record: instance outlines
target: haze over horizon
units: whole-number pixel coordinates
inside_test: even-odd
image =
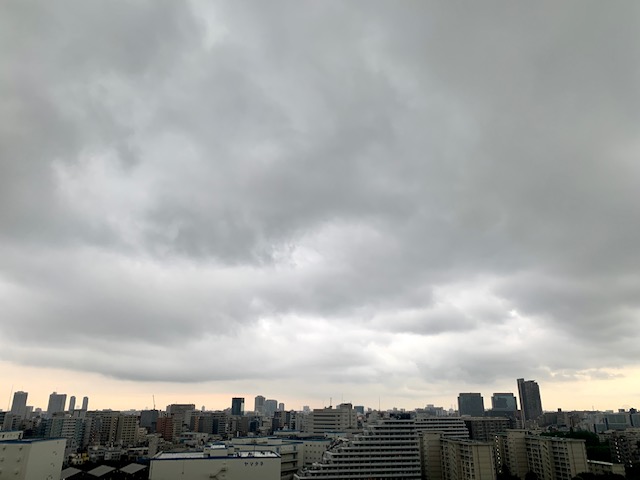
[[[640,203],[640,4],[583,1],[519,3],[495,1],[461,5],[444,2],[393,3],[169,1],[53,2],[9,0],[0,4],[0,96],[0,346],[0,396],[19,389],[30,391],[29,403],[44,406],[52,390],[97,400],[96,408],[144,408],[154,393],[161,408],[175,401],[226,409],[232,396],[277,398],[292,408],[319,407],[331,397],[369,406],[416,408],[431,403],[448,408],[460,392],[482,392],[488,404],[491,392],[516,392],[516,377],[538,380],[544,409],[639,407]]]

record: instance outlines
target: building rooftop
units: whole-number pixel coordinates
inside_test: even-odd
[[[41,442],[48,442],[52,441],[67,440],[64,438],[54,437],[56,438],[30,438],[26,439],[22,438],[16,439],[10,438],[0,439],[0,444],[29,444]]]
[[[226,458],[231,459],[236,458],[240,459],[253,458],[278,458],[281,456],[276,453],[271,451],[241,451],[228,454],[226,449],[214,449],[213,451],[187,452],[162,452],[156,455],[152,460],[170,460],[193,459],[201,459],[205,460],[210,459],[215,459]]]

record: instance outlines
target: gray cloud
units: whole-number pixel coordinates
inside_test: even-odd
[[[221,3],[123,2],[69,4],[68,11],[39,2],[13,2],[0,6],[1,55],[0,92],[7,102],[0,119],[0,298],[6,309],[0,341],[4,360],[87,370],[125,379],[186,381],[286,377],[299,365],[322,380],[373,384],[401,372],[428,382],[492,382],[532,374],[544,379],[604,377],[607,369],[637,364],[638,170],[639,71],[638,6],[580,2],[521,5],[492,2],[460,9],[454,5],[368,3],[366,9],[331,1],[313,5],[278,2]],[[420,390],[396,378],[394,385],[409,396]],[[194,352],[206,359],[194,366]]]

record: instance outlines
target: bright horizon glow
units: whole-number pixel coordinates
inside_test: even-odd
[[[67,406],[70,396],[76,395],[76,405],[81,406],[83,396],[89,396],[89,410],[140,410],[153,408],[153,397],[155,394],[156,408],[163,411],[171,403],[193,403],[198,410],[204,405],[207,410],[223,410],[231,407],[231,397],[245,397],[245,411],[252,411],[255,396],[260,395],[283,402],[287,410],[302,410],[303,405],[312,408],[328,407],[331,396],[333,406],[343,402],[378,409],[378,399],[370,397],[346,397],[338,393],[333,395],[327,394],[325,399],[305,398],[279,394],[275,389],[269,392],[251,391],[240,385],[238,390],[233,390],[233,382],[221,385],[223,390],[215,394],[216,383],[179,384],[156,382],[147,383],[117,380],[96,374],[72,372],[63,370],[16,366],[6,362],[0,362],[0,383],[3,387],[0,393],[8,400],[0,409],[9,410],[12,399],[11,384],[14,392],[20,390],[28,392],[28,405],[46,410],[49,396],[54,391],[67,394]],[[625,377],[606,380],[551,382],[540,384],[541,394],[544,411],[555,411],[560,407],[563,411],[582,410],[616,411],[621,408],[639,407],[639,395],[637,387],[624,379],[640,375],[639,369],[626,369],[615,372]],[[451,395],[444,395],[427,398],[421,403],[393,403],[389,396],[381,395],[381,406],[384,411],[395,407],[411,410],[433,404],[447,410],[451,408],[457,409],[457,393],[469,391],[478,391],[482,394],[486,410],[491,408],[491,394],[499,392],[511,392],[518,398],[516,378],[511,387],[506,385],[491,391],[474,389],[464,390]],[[570,402],[565,399],[578,397],[579,402]]]

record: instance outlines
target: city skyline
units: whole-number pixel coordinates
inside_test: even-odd
[[[200,408],[204,406],[208,410],[231,410],[234,398],[243,399],[244,411],[252,411],[255,397],[264,397],[267,402],[271,397],[260,391],[247,392],[211,393],[196,391],[159,395],[154,393],[148,395],[139,391],[130,398],[134,398],[133,403],[129,403],[127,398],[123,399],[120,394],[107,391],[103,394],[86,395],[84,391],[80,395],[89,397],[90,410],[112,409],[117,410],[139,410],[152,409],[155,401],[155,408],[162,411],[168,405],[189,402]],[[295,397],[286,397],[282,393],[271,392],[278,403],[284,403],[287,410],[302,411],[304,406],[312,408],[322,408],[347,403],[362,405],[366,408],[388,410],[395,408],[410,410],[422,408],[429,404],[458,411],[458,396],[467,392],[457,392],[454,397],[444,396],[435,396],[413,404],[405,403],[393,403],[399,397],[389,396],[364,401],[364,396],[344,397],[344,395],[302,399],[295,401]],[[605,404],[584,403],[576,405],[561,403],[556,405],[557,398],[553,395],[546,397],[547,385],[542,385],[544,389],[541,393],[543,405],[548,402],[550,406],[542,409],[546,412],[554,412],[559,408],[565,411],[587,411],[591,410],[606,411],[616,411],[620,409],[638,408],[638,405],[623,398],[615,397],[615,392],[611,392],[612,398],[611,403]],[[44,387],[32,385],[32,390],[17,390],[28,394],[28,405],[47,411],[47,403],[53,391],[41,393]],[[515,379],[511,390],[495,392],[484,389],[479,392],[484,401],[484,410],[491,410],[491,396],[495,394],[510,393],[517,399],[519,395],[517,383]],[[6,406],[0,405],[0,410],[9,411],[15,390]],[[74,392],[58,389],[57,394],[71,396]],[[522,407],[517,400],[518,411]],[[81,408],[80,404],[76,402],[76,408]],[[586,396],[585,401],[592,397]]]
[[[73,0],[63,9],[54,2],[9,0],[0,3],[1,58],[0,161],[0,381],[6,400],[14,390],[29,391],[29,401],[44,407],[52,391],[91,399],[90,407],[134,408],[185,401],[222,406],[231,398],[261,394],[294,408],[343,401],[412,409],[424,403],[455,405],[460,392],[482,392],[486,406],[492,392],[516,392],[514,378],[534,379],[541,386],[544,409],[640,406],[640,279],[640,200],[638,156],[640,4],[587,1],[459,4],[418,2],[400,8],[387,2],[202,1],[92,2]]]

